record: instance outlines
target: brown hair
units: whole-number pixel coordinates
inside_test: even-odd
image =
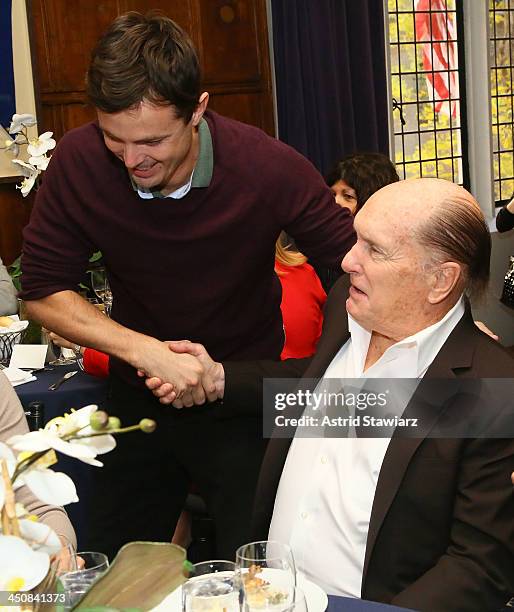
[[[438,262],[453,261],[461,264],[464,272],[464,287],[471,297],[481,297],[485,293],[489,280],[491,245],[490,233],[480,208],[476,202],[471,205],[469,199],[462,196],[455,195],[445,200],[435,208],[429,219],[416,230],[416,239],[424,246],[431,251],[434,259]]]
[[[186,33],[170,19],[153,11],[145,15],[137,12],[129,12],[116,18],[95,46],[86,78],[86,91],[90,101],[96,108],[108,113],[119,112],[133,107],[145,99],[155,104],[174,106],[177,117],[188,123],[198,103],[200,94],[200,70],[196,50]]]
[[[326,184],[331,187],[341,179],[356,191],[357,203],[356,213],[362,207],[371,195],[386,185],[399,181],[399,177],[394,165],[388,157],[380,153],[355,153],[344,157],[338,162],[325,177]]]

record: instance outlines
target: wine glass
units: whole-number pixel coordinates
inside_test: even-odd
[[[99,300],[103,303],[106,315],[110,317],[113,299],[112,293],[105,268],[101,267],[91,271],[91,280],[92,288]]]
[[[243,594],[244,608],[246,612],[253,610],[265,610],[269,612],[282,612],[295,608],[296,570],[293,555],[289,545],[276,541],[270,540],[249,543],[240,547],[236,552],[236,565],[239,571]]]
[[[219,560],[215,560],[195,564],[192,569],[191,576],[182,587],[182,612],[240,612],[240,592],[239,575],[236,571],[236,566],[234,562]]]
[[[48,362],[49,365],[56,366],[75,364],[77,359],[73,349],[67,349],[62,347],[51,339],[48,332],[45,328],[41,328],[41,342],[49,347],[49,357],[55,356],[53,360]]]

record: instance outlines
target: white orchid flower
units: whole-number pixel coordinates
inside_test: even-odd
[[[14,455],[9,447],[5,444],[0,442],[0,460],[4,460],[6,461],[9,478],[12,478],[15,468],[16,464],[16,460]],[[3,507],[5,502],[5,488],[4,483],[2,478],[0,478],[0,511]]]
[[[36,119],[33,115],[29,114],[14,114],[10,125],[8,131],[11,134],[15,134],[21,132],[24,127],[30,127],[36,125]]]
[[[25,485],[31,490],[34,495],[46,504],[57,505],[61,506],[78,501],[75,485],[70,477],[63,473],[59,472],[55,472],[47,467],[50,462],[44,457],[33,464],[25,471],[18,476],[12,486],[16,490]],[[0,443],[0,459],[6,460],[9,477],[12,479],[17,463],[16,458],[12,451],[6,444]],[[0,510],[5,502],[5,490],[3,481],[0,479]],[[23,456],[22,454],[18,459],[18,462]],[[24,436],[14,436],[23,438]]]
[[[23,197],[26,197],[31,190],[34,186],[37,179],[41,172],[41,171],[33,165],[24,161],[20,159],[15,159],[11,161],[20,167],[25,178],[20,185],[17,185],[16,188],[21,190]]]
[[[21,190],[22,196],[25,197],[29,194],[32,189],[39,174],[39,171],[30,176],[25,178],[20,185],[16,185],[16,188]]]
[[[47,169],[49,163],[51,158],[44,155],[38,156],[31,156],[28,161],[30,165],[34,166],[36,168],[40,171],[43,171]]]
[[[35,174],[39,174],[39,172],[35,166],[20,159],[14,159],[13,158],[12,163],[17,165],[20,166],[22,172],[25,177],[30,177]]]
[[[37,157],[41,156],[45,154],[56,146],[56,141],[52,137],[54,132],[45,132],[35,139],[31,139],[27,148],[28,153],[33,157]]]
[[[100,467],[104,464],[95,459],[96,455],[109,452],[115,448],[116,442],[112,435],[106,434],[90,438],[86,437],[79,440],[62,440],[63,436],[76,434],[81,437],[97,433],[89,425],[91,415],[99,408],[95,405],[89,405],[62,417],[58,417],[50,421],[44,430],[35,431],[13,437],[6,442],[16,450],[21,451],[39,452],[51,448],[62,453],[76,458],[86,463]]]
[[[43,552],[34,551],[25,541],[18,537],[0,535],[0,591],[28,591],[36,587],[47,575],[50,565],[50,559],[49,555]]]

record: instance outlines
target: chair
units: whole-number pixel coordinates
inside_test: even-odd
[[[202,497],[195,493],[189,493],[184,504],[184,510],[190,513],[191,517],[191,542],[188,548],[188,559],[194,563],[215,558],[215,550],[216,552],[214,522],[208,515],[205,502]]]

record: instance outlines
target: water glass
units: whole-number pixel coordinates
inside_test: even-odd
[[[234,562],[221,560],[201,562],[194,565],[189,579],[182,587],[182,612],[240,612],[240,594],[239,577]]]
[[[61,574],[59,578],[66,594],[67,609],[71,609],[88,590],[98,577],[102,575],[107,569],[109,565],[108,559],[105,554],[97,552],[78,552],[75,557],[80,557],[84,564],[82,569],[78,569]],[[76,560],[72,564],[77,567]]]
[[[269,612],[283,612],[293,608],[295,600],[296,576],[296,570],[292,551],[288,545],[277,541],[269,540],[249,543],[239,548],[236,553],[236,564],[240,577],[242,587],[244,607],[245,611],[256,610],[265,610]]]

